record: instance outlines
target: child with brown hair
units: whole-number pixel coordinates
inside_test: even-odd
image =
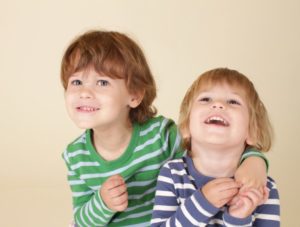
[[[274,180],[268,176],[267,187],[263,190],[251,187],[241,190],[242,185],[237,181],[233,177],[238,167],[242,154],[248,145],[258,150],[267,151],[271,148],[272,131],[267,112],[252,83],[247,77],[237,71],[224,68],[217,68],[204,73],[195,81],[187,92],[181,105],[179,122],[179,126],[183,139],[183,145],[188,151],[187,156],[167,162],[161,170],[158,179],[153,215],[151,223],[153,227],[160,226],[176,227],[181,226],[252,226],[274,227],[280,225],[280,213],[278,192]]]
[[[69,116],[77,126],[85,130],[83,134],[67,146],[63,156],[68,168],[68,181],[72,191],[74,214],[74,220],[77,226],[149,226],[152,213],[156,182],[159,170],[166,161],[184,155],[181,146],[181,138],[174,122],[162,116],[155,117],[156,111],[152,104],[156,94],[156,85],[143,52],[135,42],[123,33],[104,31],[89,31],[76,38],[68,47],[62,59],[61,74],[62,83],[65,90],[65,102]],[[245,182],[249,181],[251,185],[262,186],[266,178],[265,163],[263,159],[254,155],[261,155],[260,151],[247,152],[252,156],[246,159],[237,173],[239,179]]]

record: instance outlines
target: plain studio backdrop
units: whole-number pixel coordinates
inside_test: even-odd
[[[64,104],[63,90],[60,81],[60,63],[64,50],[73,38],[89,29],[115,30],[126,33],[141,46],[147,58],[158,85],[158,97],[155,102],[160,113],[177,121],[180,103],[187,89],[200,73],[215,67],[227,67],[237,69],[249,77],[254,83],[269,112],[276,134],[274,146],[267,156],[270,162],[269,174],[277,181],[281,199],[282,226],[296,226],[298,213],[300,184],[299,179],[300,153],[297,143],[300,133],[299,123],[300,109],[300,66],[300,0],[268,0],[264,1],[252,0],[239,1],[193,0],[182,1],[176,0],[81,0],[46,1],[38,0],[0,0],[0,71],[1,83],[0,96],[1,100],[0,171],[0,225],[7,227],[54,227],[63,227],[68,225],[72,218],[71,195],[66,179],[67,171],[61,155],[67,144],[80,135],[82,131],[76,128],[67,115]]]

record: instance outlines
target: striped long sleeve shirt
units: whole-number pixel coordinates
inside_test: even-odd
[[[227,207],[217,208],[210,204],[199,189],[214,178],[205,176],[198,172],[195,168],[190,157],[183,157],[183,158],[170,161],[164,165],[160,172],[158,179],[153,213],[151,223],[151,227],[166,226],[170,227],[201,226],[228,226],[232,227],[237,226],[275,227],[280,226],[280,212],[279,197],[276,185],[273,179],[268,177],[267,182],[267,186],[270,191],[268,200],[262,205],[258,206],[254,212],[249,216],[245,218],[236,218],[227,213]]]
[[[183,156],[180,147],[181,140],[176,125],[172,121],[161,116],[151,119],[143,124],[134,124],[131,140],[126,150],[117,160],[109,161],[102,159],[95,149],[92,143],[92,130],[87,130],[84,134],[68,145],[63,155],[66,164],[68,169],[68,181],[72,191],[74,220],[77,226],[125,226],[140,227],[150,226],[156,182],[159,171],[162,165],[171,158]],[[128,193],[128,208],[122,212],[114,212],[107,207],[100,196],[99,190],[104,181],[109,177],[118,173],[125,179]]]

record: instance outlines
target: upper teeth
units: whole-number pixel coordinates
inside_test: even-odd
[[[226,120],[224,120],[224,119],[220,117],[214,116],[215,117],[211,117],[207,120],[208,122],[215,121],[219,121],[223,123],[223,124],[227,124]]]
[[[83,110],[86,111],[95,111],[96,109],[96,108],[84,106],[80,108]]]

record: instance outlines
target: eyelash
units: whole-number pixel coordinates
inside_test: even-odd
[[[204,98],[200,98],[199,101],[202,102],[207,102],[211,101],[211,98],[207,97],[202,97]]]
[[[242,104],[238,101],[233,99],[229,100],[226,102],[229,104],[237,105],[241,105]]]

